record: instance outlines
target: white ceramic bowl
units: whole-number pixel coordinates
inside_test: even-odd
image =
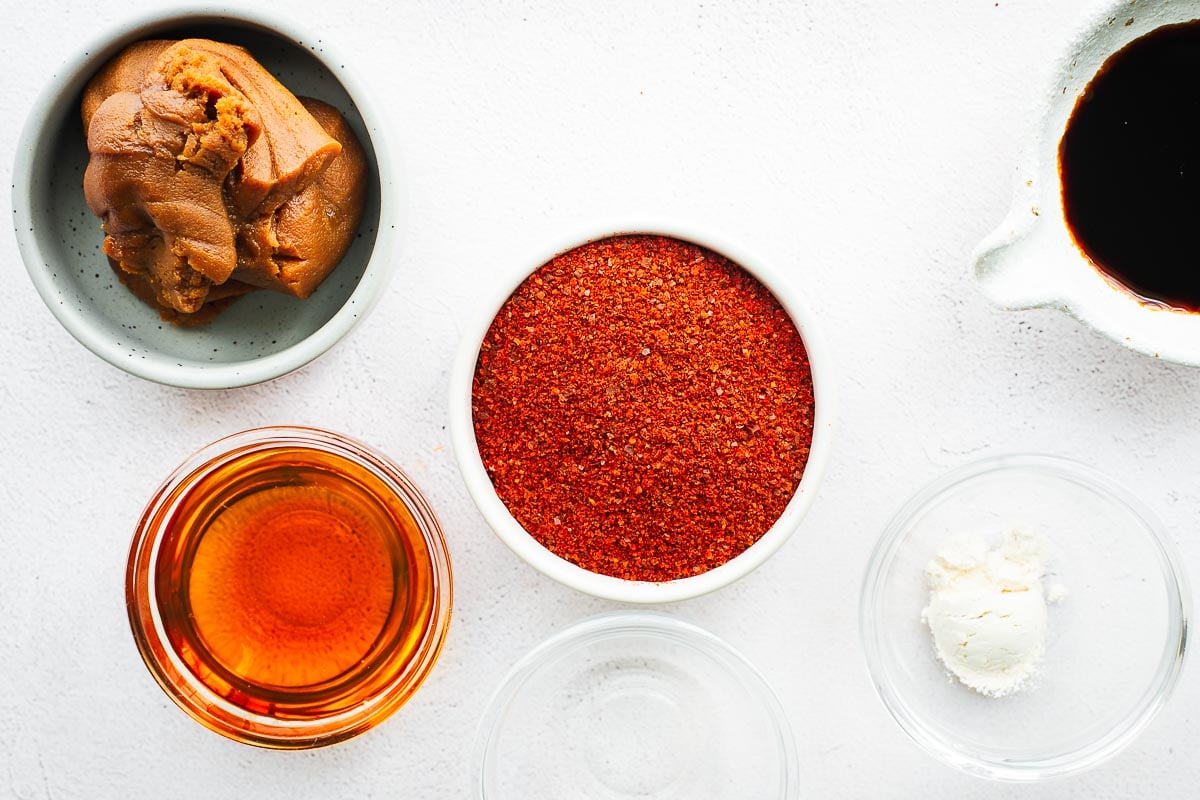
[[[1158,307],[1140,301],[1102,275],[1076,245],[1069,232],[1064,213],[1058,163],[1059,144],[1078,98],[1107,58],[1133,40],[1161,26],[1200,17],[1200,3],[1195,0],[1128,3],[1122,0],[1105,4],[1098,14],[1085,22],[1056,62],[1049,84],[1042,88],[1032,120],[1036,121],[1019,159],[1013,205],[1007,217],[978,247],[971,261],[982,290],[998,305],[1012,310],[1045,307],[1059,308],[1121,344],[1154,357],[1185,364],[1200,365],[1200,314]]]
[[[1188,587],[1177,553],[1162,525],[1142,503],[1108,478],[1076,462],[1048,456],[1016,455],[991,458],[953,470],[917,493],[892,519],[875,549],[866,572],[860,604],[860,628],[871,678],[887,710],[914,742],[953,766],[986,778],[1030,782],[1077,772],[1105,761],[1135,739],[1161,709],[1178,681],[1185,653],[1190,605]],[[936,656],[931,633],[920,617],[931,596],[924,569],[950,538],[967,533],[994,540],[1013,528],[1045,538],[1049,550],[1044,585],[1065,587],[1066,597],[1049,607],[1045,653],[1028,683],[1007,697],[984,697],[953,679]]]
[[[694,597],[716,590],[744,576],[765,561],[792,534],[811,505],[828,460],[834,410],[832,367],[812,314],[789,282],[753,255],[714,236],[687,227],[637,224],[603,226],[557,240],[514,262],[515,267],[505,280],[500,282],[464,333],[450,379],[450,432],[455,455],[472,499],[492,529],[511,550],[542,573],[572,588],[602,598],[632,603],[665,603]],[[665,582],[630,581],[588,571],[552,553],[524,530],[497,495],[480,457],[474,431],[472,411],[472,383],[481,344],[498,311],[513,292],[531,273],[558,255],[588,243],[622,234],[662,235],[688,241],[725,256],[759,280],[781,303],[800,333],[809,358],[815,401],[814,427],[809,457],[799,485],[780,518],[758,541],[736,557],[711,570],[691,577]]]
[[[108,362],[132,374],[160,383],[193,388],[225,388],[262,382],[295,370],[330,348],[367,313],[387,283],[395,259],[406,205],[399,177],[399,161],[387,142],[387,125],[350,68],[349,61],[315,33],[307,33],[287,16],[246,8],[235,11],[209,10],[160,12],[111,24],[91,44],[81,48],[49,81],[33,105],[17,147],[13,183],[14,224],[19,249],[33,282],[49,309],[77,340]],[[310,299],[301,300],[261,290],[239,300],[207,327],[189,329],[170,326],[118,282],[102,251],[103,230],[84,202],[82,180],[88,158],[78,103],[85,83],[106,61],[131,42],[148,38],[177,38],[187,36],[210,38],[243,45],[295,94],[316,97],[337,106],[354,130],[368,156],[370,181],[359,236],[341,263]]]

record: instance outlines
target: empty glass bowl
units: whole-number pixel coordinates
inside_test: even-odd
[[[586,619],[550,638],[519,661],[493,698],[482,722],[476,745],[476,797],[485,800],[621,800],[626,797],[647,800],[783,800],[797,797],[797,770],[793,739],[778,700],[752,666],[720,639],[692,625],[654,612],[619,612]]]
[[[1098,764],[1132,741],[1163,705],[1179,675],[1186,645],[1187,590],[1177,557],[1159,522],[1136,498],[1090,468],[1061,458],[1017,455],[994,458],[957,469],[921,491],[898,512],[885,531],[868,566],[860,606],[860,623],[868,664],[876,689],[892,716],[917,743],[953,765],[980,776],[1013,781],[1029,781],[1074,772]],[[1049,542],[1046,585],[1062,584],[1069,594],[1049,608],[1046,651],[1031,682],[1012,695],[996,699],[980,695],[953,679],[936,658],[932,638],[920,615],[930,596],[923,569],[950,536],[975,532],[995,538],[1012,528],[1036,534]]]

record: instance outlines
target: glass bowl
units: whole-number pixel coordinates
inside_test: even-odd
[[[626,797],[650,800],[794,799],[797,795],[797,764],[791,732],[777,698],[752,666],[720,639],[688,623],[653,612],[616,612],[586,619],[561,632],[534,649],[515,666],[492,699],[482,721],[475,746],[475,796],[481,800],[621,800]]]
[[[1049,456],[1015,455],[984,460],[955,470],[923,489],[898,512],[881,537],[868,566],[860,602],[860,627],[872,680],[885,706],[907,734],[928,751],[971,774],[1009,781],[1032,781],[1079,771],[1104,761],[1132,741],[1162,707],[1177,681],[1185,653],[1188,595],[1178,558],[1160,523],[1137,499],[1096,471],[1069,460]],[[946,540],[957,533],[977,533],[994,538],[1012,528],[1038,534],[1050,544],[1045,584],[1061,584],[1069,594],[1050,606],[1045,654],[1031,682],[1011,695],[996,699],[978,694],[951,677],[936,657],[931,635],[920,615],[930,596],[923,569]]]
[[[444,642],[451,616],[452,584],[448,552],[435,514],[410,479],[390,461],[350,438],[312,428],[272,427],[239,432],[201,449],[169,476],[146,507],[131,546],[125,583],[128,612],[135,643],[153,678],[183,711],[207,728],[239,742],[277,749],[311,748],[336,743],[374,727],[409,700],[430,673]]]

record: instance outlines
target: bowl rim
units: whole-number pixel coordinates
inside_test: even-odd
[[[1185,660],[1190,609],[1190,591],[1180,555],[1157,516],[1133,494],[1097,469],[1067,457],[1038,453],[1017,453],[992,456],[951,469],[922,487],[895,512],[875,546],[865,569],[859,604],[859,633],[871,682],[884,707],[908,737],[926,751],[953,766],[976,776],[1007,782],[1033,782],[1077,773],[1105,762],[1136,739],[1166,703],[1177,684]],[[884,656],[883,629],[875,624],[886,596],[882,589],[887,572],[902,543],[902,537],[913,518],[937,498],[963,484],[994,473],[1014,470],[1038,471],[1077,483],[1128,508],[1141,521],[1148,543],[1155,548],[1167,593],[1168,635],[1154,679],[1125,718],[1091,744],[1069,753],[1035,761],[1016,762],[987,759],[968,753],[934,732],[905,702],[895,688]]]
[[[258,8],[200,4],[145,12],[111,22],[59,66],[39,92],[21,130],[14,158],[12,193],[14,229],[19,251],[32,282],[50,312],[75,339],[100,358],[127,373],[168,386],[199,389],[230,389],[265,382],[292,372],[326,352],[369,314],[387,287],[397,260],[407,211],[406,190],[401,179],[402,162],[389,143],[386,123],[367,89],[342,51],[282,14]],[[39,246],[34,227],[32,182],[33,156],[45,130],[58,117],[61,104],[76,102],[71,87],[94,73],[100,63],[126,45],[172,26],[223,24],[257,30],[280,37],[311,54],[341,84],[362,118],[369,139],[363,144],[373,149],[379,186],[379,216],[373,248],[354,291],[332,317],[305,338],[276,353],[241,361],[195,366],[184,363],[160,363],[128,358],[128,352],[98,332],[86,314],[58,301],[53,282],[54,267]],[[320,41],[320,48],[305,43]]]
[[[759,698],[776,727],[782,756],[781,775],[783,786],[782,800],[795,800],[799,793],[799,762],[794,735],[786,713],[778,696],[762,674],[742,653],[722,638],[695,624],[656,610],[644,609],[626,609],[599,613],[576,621],[552,634],[523,655],[512,665],[491,695],[480,718],[472,748],[471,779],[478,800],[488,800],[487,778],[500,726],[514,698],[519,695],[542,668],[598,641],[632,635],[651,635],[686,644],[721,662],[745,687]]]
[[[973,285],[995,305],[1010,311],[1040,308],[1055,308],[1121,346],[1155,359],[1200,367],[1200,348],[1195,345],[1200,327],[1200,314],[1149,298],[1142,298],[1101,269],[1077,242],[1066,219],[1059,161],[1059,147],[1078,101],[1109,59],[1130,43],[1163,26],[1185,22],[1199,16],[1194,3],[1150,3],[1131,8],[1127,0],[1104,0],[1077,18],[1038,70],[1019,135],[1020,148],[1014,163],[1009,206],[1002,219],[975,245],[968,260]]]
[[[813,503],[829,459],[836,404],[832,365],[814,317],[790,282],[761,259],[724,238],[688,224],[621,220],[593,225],[558,236],[507,262],[511,265],[469,318],[452,367],[449,385],[449,426],[452,448],[472,500],[494,533],[520,558],[545,575],[569,587],[603,599],[636,604],[658,604],[689,599],[720,589],[754,570],[782,546],[799,525]],[[809,361],[814,397],[814,424],[809,456],[799,485],[781,516],[761,538],[736,557],[700,575],[663,582],[631,581],[588,571],[552,553],[525,531],[498,497],[478,453],[471,409],[471,388],[480,346],[502,305],[528,276],[558,255],[596,241],[623,235],[654,235],[678,239],[709,249],[731,260],[757,279],[780,303],[800,333]]]
[[[401,467],[374,448],[350,436],[314,427],[278,425],[246,429],[220,438],[196,450],[166,477],[146,504],[132,537],[125,567],[125,596],[127,617],[133,641],[146,668],[164,693],[185,713],[202,726],[237,742],[272,749],[309,749],[337,744],[377,726],[408,702],[430,676],[445,645],[453,615],[454,585],[450,553],[440,521],[418,486]],[[157,571],[165,532],[184,497],[204,477],[233,460],[275,450],[297,448],[336,455],[369,471],[409,511],[426,546],[430,573],[431,615],[402,671],[372,697],[355,706],[325,716],[302,719],[283,719],[246,710],[214,691],[185,664],[166,632],[158,600]],[[400,651],[386,652],[386,658],[393,660]]]

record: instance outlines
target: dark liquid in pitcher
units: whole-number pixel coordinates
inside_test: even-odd
[[[1060,145],[1059,161],[1066,219],[1076,243],[1099,269],[1129,291],[1150,302],[1193,311],[1200,310],[1200,20],[1161,27],[1127,45],[1104,63],[1076,104]]]

